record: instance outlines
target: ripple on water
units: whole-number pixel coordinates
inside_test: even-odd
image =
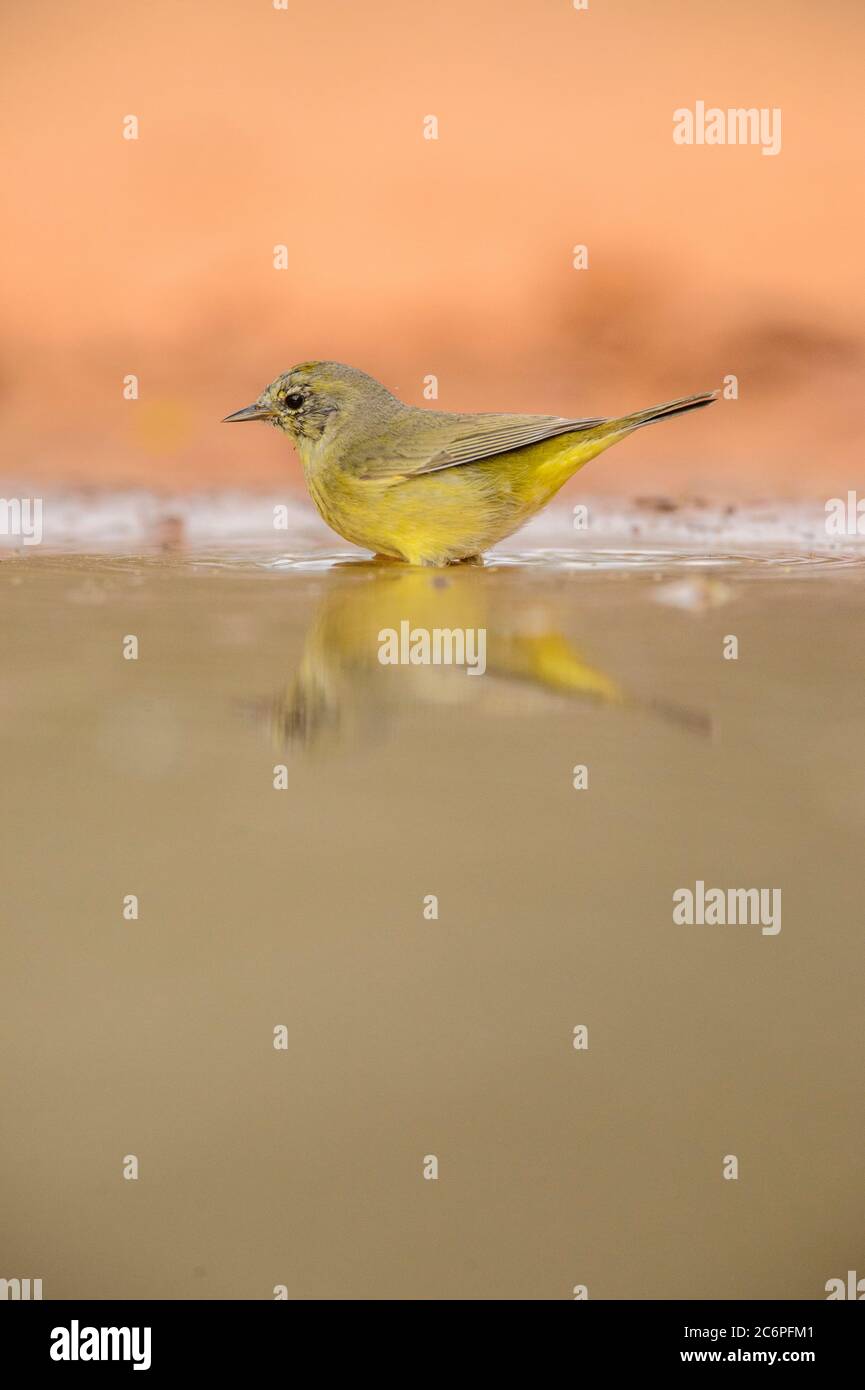
[[[493,553],[487,561],[489,568],[537,568],[566,572],[646,572],[717,571],[767,577],[832,573],[853,570],[865,571],[865,555],[855,552],[760,550],[715,552],[650,548],[630,549],[605,549],[595,550],[558,550],[544,549],[511,553]]]
[[[743,578],[805,577],[865,573],[865,551],[860,547],[795,549],[770,546],[716,550],[651,546],[636,547],[558,548],[543,547],[520,550],[493,550],[484,557],[484,570],[523,570],[550,573],[634,574],[649,573],[665,576],[687,573],[720,573]],[[396,562],[375,562],[371,553],[358,550],[333,550],[311,546],[303,551],[275,554],[260,546],[232,544],[177,548],[169,553],[145,549],[127,555],[36,550],[9,552],[1,558],[4,566],[22,572],[31,567],[118,575],[168,569],[227,570],[236,573],[286,572],[315,574],[343,568],[398,569]]]

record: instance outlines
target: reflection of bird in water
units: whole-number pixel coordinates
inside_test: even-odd
[[[444,574],[372,563],[355,563],[329,571],[329,589],[309,627],[296,675],[276,697],[254,703],[255,714],[269,728],[275,747],[297,744],[309,749],[337,743],[378,740],[394,721],[431,707],[480,705],[485,715],[530,716],[573,706],[574,702],[643,709],[703,733],[709,728],[704,716],[657,701],[630,699],[611,676],[587,662],[576,646],[561,632],[548,605],[507,582],[503,574],[472,567],[453,567]],[[465,665],[383,665],[379,658],[382,633],[408,622],[412,630],[485,631],[486,667],[484,674],[470,678]]]

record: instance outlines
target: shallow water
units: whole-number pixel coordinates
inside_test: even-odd
[[[278,1283],[293,1297],[569,1298],[578,1283],[594,1298],[822,1298],[826,1281],[862,1264],[862,1095],[863,557],[857,549],[817,548],[794,535],[785,545],[641,537],[588,547],[514,542],[487,565],[428,572],[371,563],[321,540],[142,548],[136,556],[24,550],[0,562],[4,798],[2,971],[4,1275],[43,1278],[45,1297],[271,1298]],[[782,927],[675,925],[672,893],[699,880],[709,886],[782,889]],[[486,632],[486,671],[379,663],[379,632],[413,626]],[[139,920],[123,920],[126,894],[139,895]],[[725,1155],[738,1156],[739,1180],[722,1179]],[[140,1160],[138,1181],[123,1180],[125,1155]],[[438,1181],[423,1179],[425,1156],[438,1156]],[[573,1049],[576,1026],[588,1027],[588,1050]],[[575,765],[588,768],[588,788],[573,789]],[[438,896],[438,920],[424,917],[426,895]],[[129,635],[139,638],[138,660],[122,656]],[[738,660],[722,655],[729,636],[738,637]]]

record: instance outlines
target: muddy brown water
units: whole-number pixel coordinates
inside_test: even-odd
[[[504,554],[487,566],[426,573],[325,552],[283,556],[213,547],[189,554],[8,554],[0,564],[2,763],[2,1258],[1,1276],[42,1278],[45,1298],[268,1298],[283,1284],[291,1298],[566,1299],[582,1284],[592,1298],[823,1298],[826,1280],[865,1267],[861,1160],[863,1141],[863,565],[854,558],[782,550],[708,555],[682,549]],[[781,890],[782,928],[674,923],[673,892],[696,886]],[[486,633],[486,669],[380,664],[380,632],[410,626]],[[127,895],[138,896],[138,920],[123,916]],[[138,638],[138,660],[123,657],[127,637]]]

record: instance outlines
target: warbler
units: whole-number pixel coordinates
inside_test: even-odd
[[[686,397],[617,418],[574,419],[541,415],[451,413],[405,405],[380,383],[359,369],[333,362],[305,362],[275,378],[254,403],[226,417],[226,422],[266,420],[287,435],[296,447],[311,497],[324,520],[346,540],[382,555],[429,567],[472,559],[519,528],[542,508],[577,470],[601,452],[646,424],[708,405],[718,396],[714,391]]]

